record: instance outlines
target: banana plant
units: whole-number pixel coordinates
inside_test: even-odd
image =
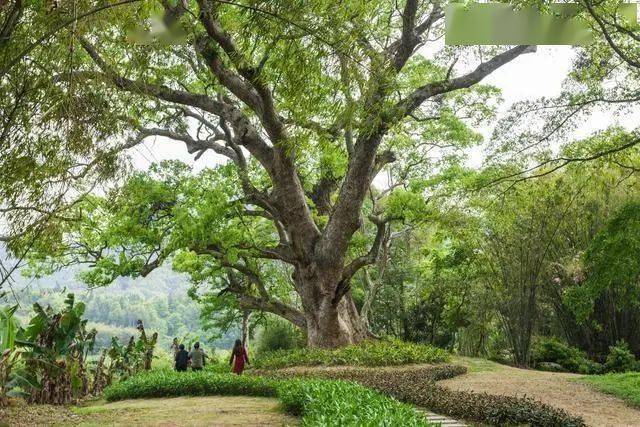
[[[14,314],[18,307],[17,305],[14,306],[0,309],[0,354],[4,353],[6,349],[12,350],[14,347],[16,334],[18,327],[15,319]]]
[[[85,364],[87,352],[91,350],[95,341],[96,331],[86,331],[86,320],[81,319],[85,309],[84,303],[75,303],[74,294],[68,294],[62,312],[56,312],[50,307],[43,308],[39,303],[33,305],[35,315],[15,342],[24,346],[23,358],[26,366],[27,378],[33,386],[28,387],[29,401],[35,403],[66,404],[86,394],[89,388]]]
[[[15,319],[14,314],[18,306],[16,306],[0,309],[0,407],[6,406],[8,402],[7,397],[11,386],[13,369],[18,359],[19,353],[15,348],[15,338],[18,327]]]
[[[138,370],[144,369],[145,370],[150,370],[153,358],[154,349],[157,343],[158,333],[156,332],[150,337],[152,338],[147,337],[142,320],[137,320],[137,328],[140,333],[140,337],[136,343],[136,349],[138,353],[142,356],[141,358],[142,366],[138,366]]]

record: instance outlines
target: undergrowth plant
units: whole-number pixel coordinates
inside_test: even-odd
[[[0,407],[7,405],[7,394],[9,390],[9,386],[12,379],[12,371],[18,359],[19,353],[15,348],[15,338],[17,330],[17,325],[14,316],[17,306],[6,308],[0,309]]]
[[[383,370],[353,367],[336,370],[321,370],[309,368],[292,370],[262,371],[268,377],[283,379],[304,377],[346,380],[355,382],[369,389],[373,389],[404,402],[426,408],[440,414],[490,425],[528,425],[534,427],[584,427],[585,423],[581,418],[572,415],[561,409],[555,408],[529,398],[513,397],[452,390],[438,385],[436,381],[454,377],[466,373],[466,368],[462,366],[442,364],[433,366],[406,367]]]
[[[282,380],[253,376],[238,376],[231,374],[221,374],[204,371],[196,372],[161,371],[144,372],[105,389],[104,396],[107,401],[138,398],[181,396],[227,395],[242,395],[272,397],[278,397],[286,411],[302,417],[302,426],[325,426],[330,425],[351,426],[428,426],[426,419],[411,407],[387,396],[354,383],[336,380],[306,379],[296,379]]]
[[[0,310],[0,405],[5,404],[8,393],[19,394],[25,397],[29,403],[59,404],[64,405],[91,395],[97,395],[116,378],[123,378],[150,369],[157,340],[157,332],[147,336],[142,321],[138,321],[139,338],[131,337],[127,345],[120,345],[117,338],[113,338],[111,349],[102,352],[96,364],[89,364],[88,354],[93,350],[97,331],[87,328],[87,320],[83,318],[85,306],[82,302],[76,302],[73,294],[68,294],[62,309],[58,312],[49,306],[44,307],[37,303],[33,305],[34,314],[26,328],[19,328],[13,319],[15,308]]]
[[[369,366],[390,366],[421,363],[438,363],[450,361],[450,354],[445,350],[427,345],[409,343],[398,340],[385,340],[375,341],[371,340],[354,345],[333,349],[305,348],[275,351],[261,354],[253,362],[254,368],[265,369],[275,369],[298,365],[304,366],[327,365],[325,366],[340,365]]]

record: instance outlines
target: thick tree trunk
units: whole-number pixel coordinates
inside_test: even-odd
[[[337,304],[333,304],[330,298],[324,298],[316,304],[314,312],[307,312],[307,332],[308,346],[315,347],[333,348],[357,343],[367,338],[368,334],[367,330],[358,313],[352,298],[348,292]]]
[[[368,331],[359,314],[349,290],[336,302],[336,290],[340,271],[326,271],[322,274],[315,273],[298,276],[297,286],[302,302],[306,319],[307,333],[307,342],[310,347],[316,347],[333,348],[358,343],[369,336]]]
[[[250,310],[244,310],[243,312],[242,323],[242,343],[244,347],[244,348],[248,348],[248,341],[249,323],[249,319],[251,312]]]

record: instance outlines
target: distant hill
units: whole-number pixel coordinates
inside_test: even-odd
[[[203,331],[200,324],[200,305],[187,294],[190,284],[187,276],[173,271],[168,264],[154,271],[145,278],[136,279],[121,277],[108,287],[90,289],[76,277],[82,267],[77,266],[64,269],[44,278],[35,279],[14,275],[15,284],[7,293],[4,299],[0,299],[0,305],[19,303],[18,317],[24,322],[30,317],[33,303],[38,302],[43,305],[61,306],[67,293],[75,293],[77,301],[83,301],[86,305],[85,316],[98,331],[98,346],[108,345],[112,336],[119,336],[122,340],[131,335],[138,319],[143,320],[146,330],[152,332],[158,331],[160,347],[167,349],[174,337],[186,337],[220,347],[229,347],[237,334],[235,330],[227,334],[221,334],[217,331]],[[4,258],[4,251],[0,250],[0,257]]]

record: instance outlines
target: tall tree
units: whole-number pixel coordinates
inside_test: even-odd
[[[260,286],[259,264],[275,261],[289,266],[310,346],[334,347],[360,341],[368,335],[350,292],[351,279],[364,267],[374,263],[391,221],[403,219],[380,204],[362,210],[376,175],[408,152],[416,165],[434,165],[428,159],[431,151],[457,147],[478,140],[462,118],[479,119],[492,112],[487,102],[495,90],[473,86],[500,67],[535,48],[527,46],[483,50],[480,56],[488,59],[465,69],[453,67],[465,50],[445,50],[441,59],[422,56],[442,33],[443,7],[439,1],[285,1],[272,2],[199,0],[195,2],[162,0],[115,8],[63,31],[57,42],[73,47],[71,66],[53,68],[53,82],[62,82],[63,99],[74,94],[93,100],[68,120],[72,123],[85,123],[97,97],[104,117],[94,119],[105,126],[111,118],[115,131],[130,138],[97,153],[85,152],[90,158],[78,168],[84,171],[153,135],[182,143],[198,158],[210,151],[231,161],[240,186],[243,207],[238,217],[249,222],[257,217],[268,222],[277,241],[268,246],[254,247],[249,241],[237,246],[246,251],[239,257],[203,240],[189,249],[213,258],[227,270],[229,287]],[[367,220],[377,231],[365,250],[354,250],[353,237]],[[145,264],[135,266],[145,274],[165,260],[164,252],[153,247]],[[398,190],[406,191],[412,162],[405,162]],[[250,307],[264,310],[265,294]],[[85,137],[100,147],[101,139],[92,132]],[[145,40],[145,46],[126,44],[125,40]],[[151,36],[140,28],[140,22],[153,27]],[[61,4],[59,13],[71,12]]]

